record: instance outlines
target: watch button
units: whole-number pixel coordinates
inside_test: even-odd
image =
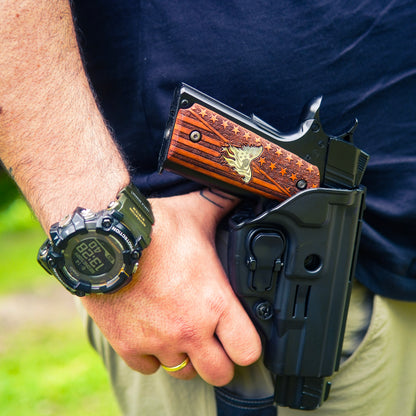
[[[54,258],[50,256],[47,256],[46,258],[46,262],[48,266],[51,269],[49,270],[53,270],[57,265],[57,264]]]
[[[102,221],[102,227],[106,230],[110,229],[113,223],[113,219],[110,217],[104,217]]]
[[[92,210],[88,209],[82,209],[80,213],[84,219],[89,220],[87,219],[91,219],[95,217],[95,214]]]
[[[118,208],[119,204],[120,205],[118,201],[113,201],[108,205],[107,209],[110,210]]]
[[[72,215],[68,215],[66,216],[62,219],[61,220],[59,223],[59,227],[63,228],[64,227],[70,224],[72,217]]]

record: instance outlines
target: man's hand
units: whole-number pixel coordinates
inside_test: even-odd
[[[191,363],[181,370],[170,374],[175,377],[189,379],[198,374],[207,382],[214,385],[224,385],[232,380],[234,363],[242,366],[251,364],[257,360],[261,353],[261,342],[255,328],[234,294],[217,256],[214,241],[216,227],[220,218],[236,205],[236,201],[207,191],[180,196],[150,200],[156,219],[152,236],[152,242],[141,258],[138,272],[127,287],[111,295],[91,295],[83,298],[83,304],[115,350],[131,368],[146,374],[154,373],[162,363],[167,366],[177,366],[188,356]]]
[[[2,0],[0,8],[0,98],[0,158],[19,186],[45,230],[79,206],[97,211],[104,208],[130,180],[124,161],[98,109],[81,61],[68,1],[48,0]],[[188,354],[192,363],[172,375],[188,379],[198,373],[211,384],[225,384],[232,378],[234,362],[241,365],[253,363],[260,355],[260,341],[254,328],[232,291],[215,252],[214,237],[217,221],[235,204],[224,199],[218,208],[214,199],[196,194],[152,201],[156,220],[152,242],[143,255],[138,272],[126,288],[112,295],[90,296],[83,300],[88,310],[116,350],[132,368],[145,373],[155,372],[161,363],[167,366],[174,366],[182,362]]]

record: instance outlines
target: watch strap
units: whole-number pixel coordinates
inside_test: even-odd
[[[151,229],[154,222],[154,218],[150,204],[146,198],[140,192],[135,185],[131,184],[122,189],[118,195],[116,205],[110,206],[110,208],[115,210],[122,214],[121,222],[128,228],[142,248],[144,248],[148,246],[150,242]]]

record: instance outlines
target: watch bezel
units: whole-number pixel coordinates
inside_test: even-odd
[[[64,260],[62,270],[69,280],[75,283],[80,282],[88,285],[89,283],[92,292],[100,292],[103,287],[113,287],[120,278],[120,272],[126,269],[126,261],[125,257],[126,249],[124,241],[110,232],[104,234],[90,229],[87,233],[78,233],[72,236],[61,252]],[[82,243],[90,244],[91,239],[105,246],[105,250],[109,252],[108,248],[110,247],[112,251],[110,254],[112,258],[110,268],[105,268],[104,272],[95,272],[87,273],[80,270],[80,266],[76,264],[75,252]],[[85,262],[86,267],[91,263]],[[82,255],[77,257],[81,259]]]
[[[141,254],[141,247],[136,245],[128,229],[120,222],[107,213],[102,217],[99,212],[96,217],[86,220],[81,228],[77,222],[76,213],[71,223],[61,229],[57,228],[55,238],[56,244],[50,246],[48,255],[44,256],[49,269],[62,284],[70,291],[78,296],[95,293],[108,293],[118,290],[130,281]],[[101,282],[94,282],[93,275],[86,275],[73,267],[72,251],[82,240],[93,238],[104,240],[107,244],[111,241],[115,250],[115,262],[111,269],[106,273],[97,274],[97,279],[101,279]],[[102,225],[103,218],[112,218],[112,225],[108,228]],[[53,260],[53,265],[49,264]]]
[[[150,203],[131,182],[118,193],[117,200],[109,204],[107,208],[97,213],[87,208],[78,207],[71,215],[52,225],[50,229],[50,237],[41,247],[38,253],[38,262],[49,273],[53,275],[72,293],[78,296],[94,293],[109,293],[117,291],[129,282],[137,269],[142,250],[150,244],[152,227],[154,219]],[[76,247],[80,248],[84,239],[96,242],[95,246],[83,247],[74,258],[73,254]],[[103,273],[94,273],[99,267],[100,262],[104,264]],[[82,252],[90,248],[90,255]],[[113,264],[109,259],[115,259]],[[95,254],[91,252],[96,249]]]

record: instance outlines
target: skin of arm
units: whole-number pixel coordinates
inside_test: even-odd
[[[69,4],[62,0],[34,0],[21,1],[3,0],[0,5],[0,158],[20,188],[46,232],[49,227],[79,206],[96,210],[104,209],[130,180],[128,170],[97,106],[82,65],[75,34]],[[111,295],[91,295],[83,298],[83,304],[113,347],[131,368],[146,374],[154,373],[161,363],[168,366],[178,365],[188,354],[192,364],[171,375],[183,379],[191,378],[197,374],[213,385],[225,385],[233,376],[233,364],[248,365],[256,361],[261,353],[260,337],[231,289],[215,250],[215,230],[219,220],[236,205],[237,201],[211,193],[208,198],[197,192],[186,195],[151,200],[155,221],[151,243],[142,256],[139,269],[128,286]]]

